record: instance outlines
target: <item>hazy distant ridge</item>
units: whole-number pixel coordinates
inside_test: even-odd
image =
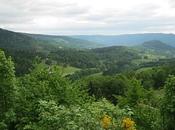
[[[154,33],[146,33],[144,34],[132,34],[116,35],[82,35],[72,36],[73,38],[77,38],[86,40],[94,42],[105,45],[105,46],[118,45],[122,45],[129,46],[138,45],[143,43],[147,41],[158,40],[172,46],[175,46],[175,35],[173,34]]]

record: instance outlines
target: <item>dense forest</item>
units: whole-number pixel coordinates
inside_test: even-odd
[[[175,62],[174,55],[175,49],[157,39],[153,41],[147,41],[140,45],[130,47],[122,46],[114,46],[89,49],[89,48],[69,47],[65,46],[60,48],[60,44],[50,43],[54,41],[51,36],[36,35],[28,34],[21,34],[0,30],[0,109],[0,130],[175,130],[175,67]]]

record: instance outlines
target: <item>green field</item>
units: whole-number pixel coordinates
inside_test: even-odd
[[[65,66],[67,67],[61,66],[57,66],[60,68],[61,72],[62,75],[65,76],[71,74],[72,74],[77,71],[80,71],[82,69],[70,66]]]

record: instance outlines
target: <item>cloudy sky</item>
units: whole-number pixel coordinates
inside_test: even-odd
[[[113,34],[140,33],[154,32],[171,33],[175,33],[175,0],[0,0],[0,28],[16,31],[33,33],[54,34],[70,35],[83,34]]]

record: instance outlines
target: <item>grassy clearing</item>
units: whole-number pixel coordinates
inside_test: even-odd
[[[76,71],[80,71],[82,69],[70,66],[65,66],[67,67],[61,66],[59,66],[60,69],[63,76],[67,76],[66,75],[75,73]]]

